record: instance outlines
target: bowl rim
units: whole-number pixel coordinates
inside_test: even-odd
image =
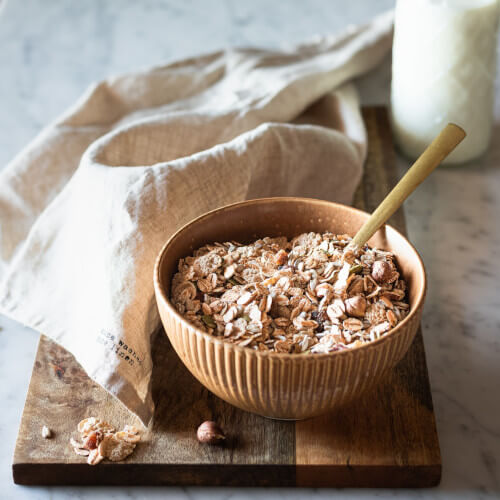
[[[327,353],[316,353],[310,356],[305,356],[298,354],[269,351],[259,351],[228,342],[204,332],[188,321],[178,312],[166,295],[165,290],[160,279],[160,269],[169,246],[179,234],[189,229],[190,226],[206,218],[214,216],[218,213],[239,206],[275,202],[305,202],[323,205],[332,205],[368,216],[369,213],[351,206],[335,202],[313,198],[299,197],[265,197],[246,200],[225,205],[204,213],[186,223],[170,236],[161,249],[156,259],[154,269],[154,287],[156,297],[178,321],[186,327],[190,328],[197,336],[214,343],[224,348],[233,349],[242,353],[253,353],[257,356],[269,357],[286,360],[309,360],[331,358],[335,356],[341,356],[361,350],[373,349],[383,344],[402,331],[403,327],[418,313],[423,305],[427,290],[427,278],[424,264],[418,252],[408,239],[399,231],[389,224],[382,226],[391,229],[409,245],[415,256],[422,273],[423,285],[418,292],[413,308],[405,318],[392,329],[377,339],[356,347],[344,349]]]

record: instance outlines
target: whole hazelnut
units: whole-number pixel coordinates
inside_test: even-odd
[[[200,443],[213,444],[219,444],[226,439],[225,435],[219,425],[213,421],[205,421],[198,427],[197,434],[197,438]]]
[[[391,279],[392,275],[392,267],[389,262],[383,261],[375,261],[372,267],[371,275],[376,282],[381,283],[386,283]]]
[[[346,312],[349,316],[362,317],[364,316],[366,309],[366,299],[361,296],[355,296],[347,299],[345,301]]]

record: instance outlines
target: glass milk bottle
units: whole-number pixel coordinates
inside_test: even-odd
[[[453,122],[461,126],[467,133],[467,137],[443,163],[454,164],[468,161],[482,154],[487,149],[490,139],[494,101],[494,87],[499,4],[498,0],[396,0],[391,99],[391,115],[394,133],[400,149],[408,156],[416,158],[448,122]]]

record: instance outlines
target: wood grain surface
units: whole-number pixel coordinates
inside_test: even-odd
[[[15,483],[45,485],[92,484],[297,486],[382,487],[428,487],[438,483],[441,475],[441,462],[422,337],[419,331],[407,355],[376,389],[351,406],[340,409],[333,414],[299,422],[289,422],[270,420],[234,408],[210,393],[193,378],[177,357],[163,332],[159,331],[154,342],[153,396],[156,404],[155,419],[132,456],[122,463],[105,462],[93,467],[87,465],[83,457],[76,456],[68,442],[71,435],[76,436],[76,423],[88,416],[99,416],[117,426],[138,422],[123,406],[90,379],[69,353],[45,337],[41,336],[18,436],[13,463],[13,474]],[[355,205],[368,211],[373,210],[397,180],[393,147],[386,109],[370,107],[363,110],[369,137],[369,154],[362,183],[355,196]],[[226,445],[213,447],[199,444],[195,436],[197,425],[208,419],[218,420],[228,436]],[[399,210],[389,222],[405,233],[404,215]],[[45,441],[40,435],[42,424],[54,430],[54,438]]]

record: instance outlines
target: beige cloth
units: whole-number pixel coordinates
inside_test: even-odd
[[[155,258],[165,240],[183,224],[202,213],[228,203],[262,196],[299,195],[349,203],[361,176],[367,141],[354,88],[345,82],[375,66],[391,47],[392,16],[389,12],[363,27],[349,28],[340,36],[323,38],[287,51],[240,49],[222,51],[141,72],[109,79],[91,87],[72,109],[45,130],[0,173],[0,308],[3,313],[51,337],[75,355],[88,374],[147,423],[152,416],[150,339],[159,321],[155,305],[152,276]]]

